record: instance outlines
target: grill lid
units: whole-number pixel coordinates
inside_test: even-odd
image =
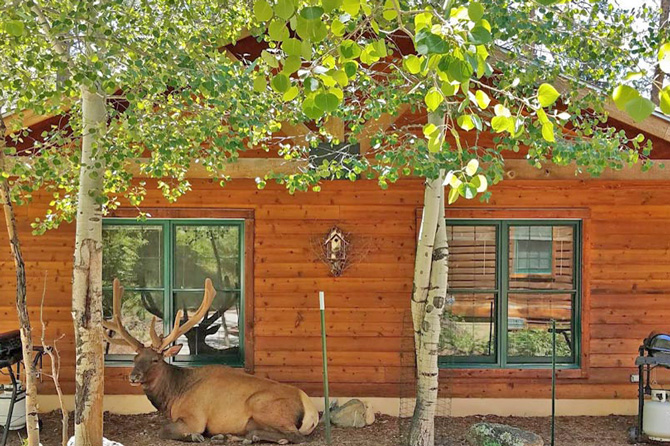
[[[670,334],[652,332],[644,341],[644,348],[648,351],[650,356],[654,356],[654,354],[670,355]]]

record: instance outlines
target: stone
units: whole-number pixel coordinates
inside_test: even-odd
[[[544,441],[539,435],[511,426],[501,424],[481,422],[471,426],[467,435],[467,441],[472,446],[544,446]]]
[[[123,446],[122,444],[114,441],[108,440],[109,439],[103,437],[103,446]],[[75,438],[74,436],[69,439],[67,446],[75,446]]]
[[[375,415],[370,406],[358,399],[353,399],[341,406],[336,405],[331,410],[331,424],[340,427],[354,427],[361,428],[373,424],[375,420]]]

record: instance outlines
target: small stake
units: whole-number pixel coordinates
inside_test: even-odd
[[[556,323],[555,319],[552,319],[552,405],[551,409],[552,413],[551,418],[551,446],[555,446],[555,415],[556,393]]]
[[[324,292],[320,290],[319,297],[321,324],[322,347],[323,363],[324,398],[325,409],[324,407],[326,440],[327,444],[331,445],[331,432],[330,415],[329,392],[328,370],[327,365],[326,329],[325,324],[325,299]]]

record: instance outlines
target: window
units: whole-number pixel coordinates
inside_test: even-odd
[[[580,264],[581,259],[580,232],[581,226],[579,221],[518,221],[484,220],[480,221],[448,220],[447,225],[450,255],[449,263],[448,292],[454,303],[445,309],[440,344],[440,363],[444,366],[544,367],[551,362],[552,340],[551,322],[556,320],[557,348],[557,360],[563,367],[578,366],[579,354]]]
[[[176,313],[183,309],[182,323],[197,310],[203,298],[205,278],[211,278],[217,293],[207,316],[176,342],[183,344],[180,354],[174,358],[174,362],[211,362],[241,365],[243,361],[244,294],[243,290],[244,222],[237,220],[181,220],[151,219],[141,223],[134,219],[106,219],[103,226],[103,304],[105,318],[112,316],[112,280],[118,277],[125,289],[122,310],[123,323],[135,337],[143,342],[149,342],[149,331],[152,318],[157,318],[155,329],[158,334],[170,332]],[[108,361],[128,361],[133,353],[130,348],[110,345],[107,352]]]

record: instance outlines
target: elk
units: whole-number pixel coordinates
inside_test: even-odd
[[[124,289],[116,278],[113,283],[113,319],[104,323],[105,328],[119,334],[122,339],[106,337],[108,343],[127,343],[135,350],[134,367],[129,378],[131,385],[141,386],[154,407],[167,415],[170,421],[160,431],[161,438],[192,442],[203,442],[205,434],[215,440],[224,440],[229,434],[234,439],[250,442],[265,441],[275,442],[279,444],[300,443],[315,429],[319,419],[318,412],[308,396],[298,388],[248,374],[240,370],[221,365],[214,365],[199,367],[177,367],[163,360],[177,354],[182,346],[172,344],[206,316],[216,293],[210,279],[206,279],[203,301],[193,316],[182,324],[183,310],[177,312],[173,329],[165,338],[154,331],[155,315],[150,328],[151,346],[145,346],[125,329],[121,317],[122,296]]]

